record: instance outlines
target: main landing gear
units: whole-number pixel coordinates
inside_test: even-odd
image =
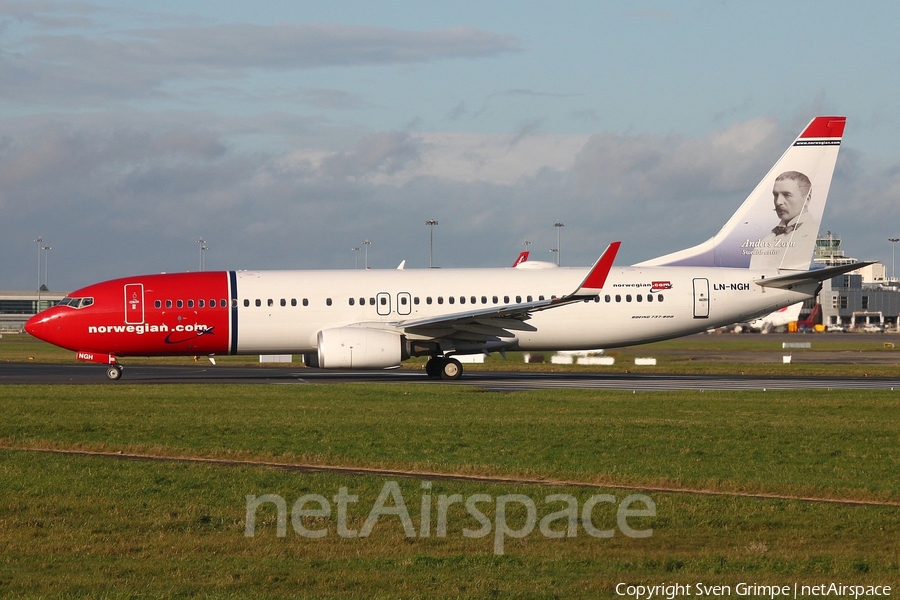
[[[463,368],[461,363],[457,359],[450,357],[436,356],[429,359],[426,364],[425,369],[428,376],[434,379],[453,380],[457,380],[463,375]]]
[[[114,381],[120,379],[122,374],[123,368],[120,364],[115,364],[108,367],[106,373],[106,377],[110,380]]]

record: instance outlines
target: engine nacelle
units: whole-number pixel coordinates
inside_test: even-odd
[[[343,327],[319,331],[317,338],[317,352],[315,364],[311,360],[307,361],[308,366],[315,366],[328,369],[378,369],[398,367],[404,359],[409,357],[405,339],[401,334],[389,331],[359,327]]]

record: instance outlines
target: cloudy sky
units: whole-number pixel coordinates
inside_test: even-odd
[[[134,1],[0,1],[0,289],[35,289],[37,282],[38,234],[53,248],[48,255],[50,289],[69,290],[103,279],[139,273],[198,269],[200,236],[207,240],[207,269],[354,268],[354,248],[368,238],[372,268],[428,267],[429,219],[435,219],[435,264],[442,266],[506,266],[529,239],[533,259],[552,260],[560,220],[562,265],[588,265],[612,239],[623,240],[620,263],[632,263],[695,244],[714,234],[808,121],[817,114],[847,115],[848,123],[823,227],[841,233],[849,255],[891,263],[890,238],[900,235],[899,79],[898,2],[776,2],[356,1],[318,2]]]

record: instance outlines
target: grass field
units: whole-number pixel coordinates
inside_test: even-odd
[[[112,386],[0,386],[0,555],[0,595],[15,597],[438,597],[523,598],[616,597],[616,583],[827,584],[899,585],[900,577],[900,396],[892,392],[653,392],[539,391],[503,394],[441,385],[129,386],[126,381]],[[506,537],[503,555],[496,554],[497,510],[491,501],[480,505],[493,530],[483,537],[466,537],[462,531],[479,529],[479,521],[458,504],[447,512],[447,536],[438,537],[435,524],[438,496],[522,495],[535,502],[538,520],[562,507],[544,500],[550,494],[570,494],[581,508],[596,494],[614,495],[591,514],[598,527],[615,530],[611,538],[592,537],[579,523],[575,537],[549,538],[537,528],[521,539]],[[278,538],[275,506],[258,508],[255,537],[246,537],[246,496],[279,495],[289,509],[304,494],[317,494],[331,501],[342,487],[360,500],[348,507],[348,528],[359,530],[386,483],[395,480],[408,507],[415,535],[407,535],[398,516],[383,516],[367,538],[341,538],[336,517],[305,517],[301,524],[327,532],[320,540],[299,536],[288,514],[286,535]],[[33,449],[63,449],[418,470],[450,474],[559,479],[600,485],[539,485],[321,473],[292,473],[259,466],[230,466],[47,454]],[[618,527],[616,505],[635,492],[615,485],[693,489],[880,502],[880,506],[648,491],[656,516],[634,516],[628,524],[653,534],[644,538],[627,537]],[[506,519],[512,529],[527,527],[523,505],[512,504]],[[431,510],[429,535],[421,535],[423,497]],[[551,531],[565,532],[565,522],[556,521]]]

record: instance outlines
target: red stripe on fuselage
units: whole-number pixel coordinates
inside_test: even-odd
[[[136,276],[95,284],[70,293],[71,298],[93,298],[92,305],[81,308],[58,306],[44,311],[30,321],[27,328],[30,333],[46,341],[71,350],[106,353],[118,356],[136,355],[141,356],[218,354],[228,354],[230,340],[229,319],[231,302],[227,271]]]

